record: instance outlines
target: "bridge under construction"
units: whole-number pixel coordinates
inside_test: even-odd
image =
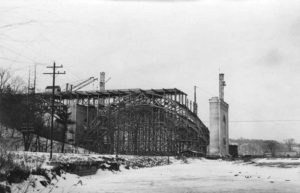
[[[197,104],[187,99],[187,94],[178,89],[153,89],[149,90],[135,89],[106,90],[98,91],[75,91],[55,92],[55,113],[62,109],[68,112],[71,122],[67,124],[65,136],[67,143],[75,145],[97,153],[123,154],[146,155],[177,155],[187,151],[200,155],[205,156],[207,152],[207,147],[209,144],[209,130],[202,122],[197,115]],[[36,93],[36,97],[41,98],[44,102],[44,106],[49,106],[53,94],[45,92],[46,93]]]

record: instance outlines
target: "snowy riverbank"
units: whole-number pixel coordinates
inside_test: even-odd
[[[250,192],[261,192],[295,193],[300,190],[300,166],[295,164],[300,162],[300,159],[255,159],[250,162],[215,160],[211,160],[196,158],[189,158],[185,161],[176,159],[172,156],[169,160],[173,163],[169,165],[162,164],[156,167],[147,166],[147,168],[133,169],[138,167],[125,168],[126,165],[121,165],[118,171],[103,170],[99,169],[95,175],[85,176],[81,177],[75,174],[67,173],[62,172],[61,176],[55,176],[46,188],[40,181],[45,181],[44,176],[31,175],[29,179],[22,183],[11,185],[12,192],[39,192],[46,193],[50,192],[55,193],[78,193],[123,192],[135,192],[140,193],[147,192],[176,193],[199,192],[222,192],[226,193],[231,192],[237,193]],[[124,156],[128,161],[139,160],[153,160],[153,157]],[[74,161],[76,156],[82,159],[98,159],[101,155],[72,155]],[[283,165],[288,165],[292,163],[294,167],[280,167]],[[269,163],[277,163],[270,167]]]

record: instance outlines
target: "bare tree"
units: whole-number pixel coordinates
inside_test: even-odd
[[[24,80],[19,76],[13,76],[9,69],[0,68],[0,94],[3,93],[7,92],[18,93],[22,93],[26,91],[26,88]]]
[[[10,82],[10,87],[14,93],[23,93],[27,91],[27,88],[23,79],[19,76],[15,76],[14,78],[13,76]]]
[[[58,110],[56,114],[57,114],[58,118],[57,117],[56,122],[60,124],[62,127],[62,132],[60,132],[62,145],[61,148],[61,153],[64,153],[65,143],[66,137],[66,133],[68,129],[68,125],[70,124],[74,124],[74,123],[70,118],[71,113],[69,111],[68,113],[68,108],[63,108],[60,110]]]
[[[280,145],[277,141],[271,140],[267,140],[265,141],[264,142],[266,147],[272,155],[274,157],[276,153],[277,150],[279,149]]]
[[[11,74],[8,69],[0,68],[0,94],[4,92],[6,89],[9,83],[10,77],[11,79]]]
[[[14,129],[18,127],[19,127],[20,124],[24,114],[25,114],[25,108],[26,108],[23,102],[21,97],[13,94],[20,93],[21,93],[25,91],[25,83],[20,76],[13,76],[10,70],[4,68],[0,68],[0,124],[5,127]]]
[[[289,139],[284,140],[284,142],[286,145],[288,149],[288,151],[292,151],[292,150],[293,145],[295,145],[295,140],[293,138],[289,138]]]

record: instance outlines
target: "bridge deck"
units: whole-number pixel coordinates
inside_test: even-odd
[[[140,89],[116,89],[100,91],[90,90],[92,91],[77,91],[59,92],[54,95],[62,97],[62,99],[67,99],[75,96],[79,98],[92,97],[90,98],[101,97],[117,97],[126,95],[131,94],[137,94],[142,93],[149,94],[168,95],[182,95],[187,96],[187,94],[180,90],[176,88],[171,88],[173,89],[150,89],[146,90]],[[37,93],[37,95],[47,95],[51,96],[52,92],[45,92],[41,93]]]
[[[198,151],[205,155],[207,146],[209,142],[209,133],[208,129],[199,118],[194,110],[194,102],[187,99],[187,94],[180,90],[175,88],[169,89],[119,89],[100,91],[90,91],[56,92],[55,95],[55,111],[66,124],[54,129],[54,139],[60,141],[63,137],[69,142],[92,151],[102,153],[112,153],[117,152],[127,154],[155,154],[163,155],[176,154],[185,150],[193,150]],[[36,93],[35,101],[40,101],[45,112],[51,110],[51,92],[45,92],[43,93]],[[66,123],[70,120],[70,124]]]

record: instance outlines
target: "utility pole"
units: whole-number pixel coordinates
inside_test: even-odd
[[[35,64],[34,69],[34,83],[33,92],[35,95],[36,89],[36,74],[37,64]]]
[[[33,96],[33,103],[34,113],[35,113],[37,109],[36,106],[36,96],[35,98],[36,90],[36,78],[37,80],[36,76],[37,78],[36,72],[37,74],[36,70],[37,72],[37,65],[35,62],[34,69],[34,83],[32,92]],[[40,145],[39,132],[37,128],[35,128],[36,140],[36,150],[34,151],[38,152],[40,149]]]
[[[33,121],[30,119],[33,118],[29,115],[31,115],[29,99],[30,91],[31,90],[30,83],[30,70],[29,68],[28,76],[28,80],[27,97],[27,112],[26,119],[27,117],[26,123],[23,123],[21,129],[22,135],[23,133],[24,149],[26,151],[28,151],[31,143],[32,137],[32,133],[34,133],[34,128],[32,124],[29,122]]]
[[[48,74],[52,75],[52,97],[51,114],[51,123],[50,138],[51,142],[50,143],[50,160],[52,159],[53,143],[53,132],[54,116],[54,112],[55,108],[54,104],[55,100],[54,95],[55,97],[55,81],[56,75],[65,74],[66,74],[65,71],[63,72],[56,71],[56,69],[60,68],[64,68],[63,67],[62,65],[58,66],[57,67],[54,61],[53,66],[47,66],[47,68],[52,68],[53,70],[53,72],[49,73],[42,73],[44,74]]]

